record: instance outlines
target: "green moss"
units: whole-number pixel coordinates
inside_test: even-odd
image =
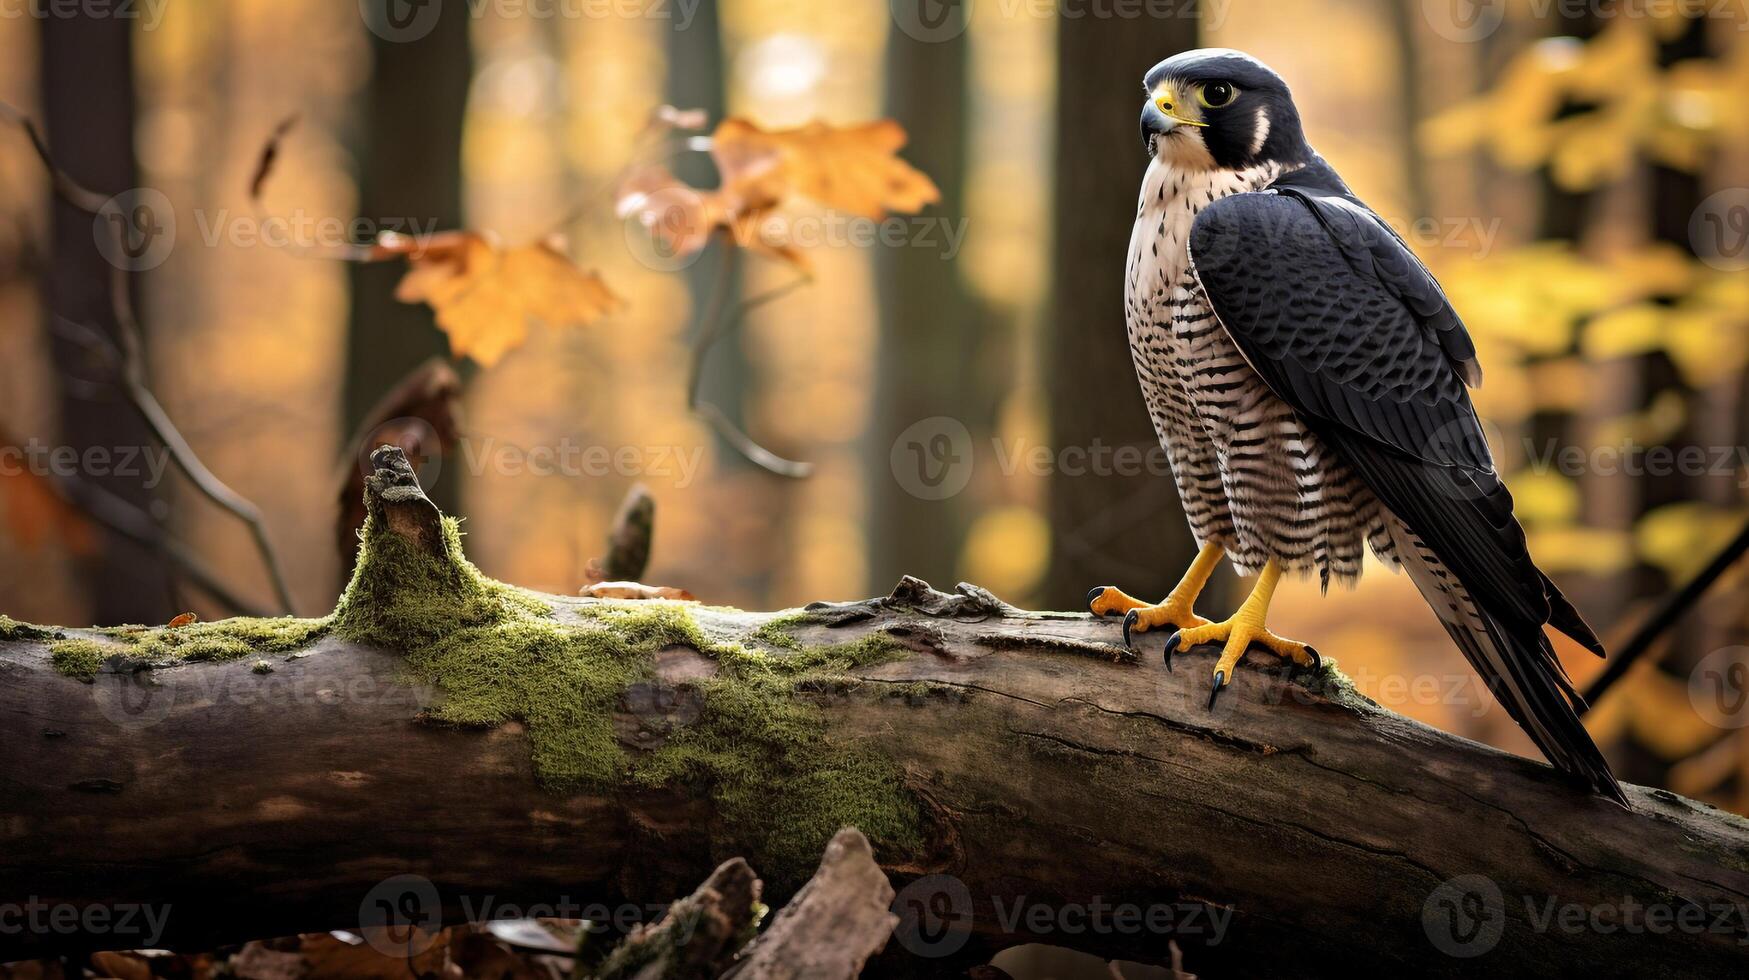
[[[794,636],[793,631],[798,628],[819,623],[821,618],[813,614],[803,612],[776,617],[763,624],[749,635],[749,640],[771,648],[785,650],[799,650],[803,648],[802,642]]]
[[[266,660],[257,660],[251,667],[252,673],[264,675],[274,672],[274,668],[270,662]]]
[[[64,675],[88,682],[92,681],[108,659],[121,651],[89,639],[77,638],[57,641],[50,646],[51,662],[55,669]]]
[[[16,621],[5,615],[0,615],[0,642],[55,639],[61,636],[59,631]]]
[[[742,647],[717,655],[724,674],[697,685],[703,701],[699,717],[635,764],[633,781],[652,786],[691,781],[705,786],[734,839],[749,847],[763,874],[782,888],[801,883],[834,833],[844,826],[855,825],[879,845],[897,853],[914,853],[922,844],[922,818],[916,799],[904,785],[895,765],[872,747],[830,732],[823,711],[811,700],[812,692],[842,690],[850,681],[845,671],[905,656],[905,647],[882,633],[851,642],[802,650],[781,658]]]
[[[1381,710],[1380,705],[1359,691],[1355,686],[1351,678],[1341,671],[1335,658],[1324,656],[1318,673],[1304,677],[1300,682],[1329,700],[1365,711]]]
[[[158,629],[135,626],[114,627],[100,631],[127,644],[131,658],[156,666],[168,666],[178,662],[224,662],[267,653],[289,653],[309,645],[327,633],[330,627],[328,619],[302,619],[290,617],[237,617],[229,619]]]
[[[462,629],[499,624],[513,619],[550,615],[550,608],[526,593],[483,576],[463,555],[458,521],[452,518],[442,518],[443,556],[425,554],[400,535],[380,531],[378,515],[367,516],[355,571],[331,618],[335,633],[356,642],[413,650],[440,641]]]
[[[645,675],[658,640],[636,641],[609,625],[569,626],[523,614],[503,622],[467,627],[407,656],[414,673],[442,687],[445,699],[427,714],[432,721],[471,726],[492,726],[515,720],[526,723],[535,769],[545,783],[555,788],[613,784],[624,770],[628,759],[614,732],[611,718],[626,687]]]
[[[423,715],[431,723],[485,727],[514,722],[525,724],[535,772],[553,789],[680,786],[715,800],[723,846],[745,850],[773,883],[798,884],[812,871],[825,844],[843,825],[856,825],[881,847],[902,854],[920,847],[922,816],[896,765],[870,745],[831,730],[820,703],[857,687],[851,671],[907,656],[905,646],[880,633],[843,643],[810,647],[790,631],[814,621],[807,613],[783,617],[735,638],[709,636],[686,605],[659,601],[583,603],[564,619],[531,594],[488,578],[464,558],[458,522],[442,520],[440,555],[426,554],[398,534],[385,533],[374,513],[368,518],[354,575],[331,615],[321,620],[237,619],[160,629],[125,627],[106,631],[113,645],[82,638],[55,645],[53,662],[63,673],[89,679],[118,655],[148,666],[188,660],[229,660],[296,651],[328,634],[398,652],[412,675],[439,688],[443,697]],[[634,754],[617,736],[614,718],[637,685],[656,683],[656,652],[679,644],[717,661],[717,676],[678,685],[697,705],[696,717],[675,721],[656,748]]]
[[[849,642],[807,648],[799,643],[788,653],[774,654],[740,645],[725,647],[716,651],[717,658],[724,668],[738,677],[801,677],[805,675],[842,674],[851,670],[902,659],[909,654],[908,649],[888,634],[876,632]],[[756,630],[748,639],[758,638]]]
[[[90,639],[65,639],[51,645],[51,662],[62,674],[88,681],[111,659],[138,669],[169,667],[179,662],[210,662],[234,660],[266,653],[287,653],[309,645],[329,630],[327,619],[265,618],[240,617],[173,628],[151,628],[134,625],[105,628],[97,632],[115,642],[107,645]]]

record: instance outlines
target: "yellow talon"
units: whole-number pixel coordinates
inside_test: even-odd
[[[1219,545],[1211,543],[1204,545],[1179,584],[1164,601],[1154,606],[1134,598],[1114,587],[1102,587],[1092,590],[1088,597],[1090,609],[1095,616],[1124,615],[1124,643],[1130,646],[1132,632],[1147,632],[1169,626],[1176,628],[1204,627],[1210,621],[1194,613],[1194,603],[1223,553]]]
[[[1253,591],[1230,619],[1179,631],[1167,643],[1168,663],[1174,651],[1206,644],[1223,643],[1223,652],[1213,668],[1213,684],[1208,702],[1212,708],[1219,693],[1230,681],[1241,659],[1252,644],[1256,644],[1301,667],[1316,669],[1321,666],[1321,659],[1315,649],[1304,643],[1284,638],[1268,630],[1265,625],[1267,610],[1280,576],[1279,566],[1272,558],[1266,565]]]

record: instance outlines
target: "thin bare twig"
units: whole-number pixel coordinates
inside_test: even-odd
[[[738,328],[748,313],[780,298],[813,280],[805,271],[798,278],[738,302],[730,309],[728,302],[739,249],[726,235],[718,234],[718,243],[722,257],[708,302],[702,309],[699,331],[694,341],[688,379],[687,406],[694,414],[709,423],[721,437],[751,462],[775,474],[791,478],[805,478],[813,472],[813,463],[789,460],[766,449],[736,424],[717,406],[700,398],[704,362],[715,344]]]
[[[279,557],[268,536],[261,510],[252,502],[231,488],[208,469],[180,432],[147,383],[141,328],[133,309],[127,269],[113,262],[109,282],[112,311],[118,326],[118,339],[112,340],[100,332],[86,328],[91,336],[112,347],[123,392],[154,434],[169,451],[178,469],[208,498],[249,526],[283,611],[294,612],[295,607]],[[0,102],[0,116],[22,127],[49,175],[55,194],[77,209],[93,215],[101,214],[108,199],[82,186],[56,164],[34,122],[11,106]],[[111,223],[110,230],[119,249],[126,244],[122,230]]]
[[[1749,551],[1749,525],[1745,527],[1731,542],[1717,554],[1701,573],[1679,590],[1666,596],[1653,613],[1622,646],[1613,652],[1605,669],[1583,693],[1583,700],[1577,708],[1578,713],[1584,714],[1589,705],[1594,705],[1653,648],[1657,640],[1667,632],[1702,599],[1708,590]],[[1661,655],[1654,655],[1649,662],[1657,663]]]

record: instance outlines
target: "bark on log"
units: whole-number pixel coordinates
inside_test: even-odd
[[[649,673],[608,708],[619,748],[631,762],[658,756],[723,710],[700,694],[720,675],[848,649],[874,633],[902,641],[892,655],[799,674],[795,695],[832,741],[894,767],[920,833],[899,847],[865,825],[895,886],[901,925],[877,965],[926,972],[974,963],[1002,946],[1038,940],[1124,959],[1166,963],[1175,938],[1192,973],[1307,977],[1389,969],[1439,976],[1483,969],[1553,975],[1726,975],[1742,969],[1749,930],[1749,822],[1659,790],[1628,787],[1631,811],[1578,793],[1545,766],[1443,734],[1370,705],[1331,675],[1299,682],[1248,664],[1212,712],[1205,707],[1210,650],[1179,657],[1176,672],[1122,654],[1118,623],[1017,610],[968,585],[950,596],[908,579],[887,599],[811,607],[806,619],[701,606],[544,597],[565,629],[615,606],[686,610],[699,633],[640,660]],[[773,904],[786,900],[783,867],[759,821],[761,766],[751,768],[754,819],[725,809],[716,779],[699,771],[558,790],[541,785],[529,747],[541,719],[472,728],[429,721],[454,693],[411,670],[421,651],[363,645],[332,631],[297,654],[149,668],[112,658],[87,685],[55,669],[52,639],[0,619],[0,962],[81,948],[207,944],[267,934],[357,926],[391,875],[422,875],[449,920],[509,903],[668,903],[729,857],[744,856],[764,875]],[[385,450],[369,491],[378,535],[401,534],[435,555],[451,543],[402,462]],[[803,782],[837,772],[776,775],[797,758],[772,756],[772,819]],[[125,932],[118,920],[141,904],[168,915],[162,937]],[[813,863],[835,826],[793,846]],[[91,631],[63,630],[65,638],[112,641]]]
[[[862,833],[848,827],[837,834],[829,844],[818,871],[744,953],[727,976],[740,980],[850,980],[860,975],[867,960],[883,948],[899,919],[890,910],[895,892],[874,859],[869,842]]]

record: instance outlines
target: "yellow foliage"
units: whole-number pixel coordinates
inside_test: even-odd
[[[1571,190],[1588,190],[1627,176],[1642,155],[1672,167],[1694,170],[1704,163],[1708,149],[1744,131],[1744,92],[1749,90],[1749,60],[1738,49],[1728,61],[1688,61],[1665,69],[1658,65],[1658,43],[1684,22],[1662,16],[1619,17],[1588,43],[1569,38],[1550,38],[1530,46],[1510,61],[1493,90],[1453,107],[1425,123],[1419,136],[1429,153],[1440,157],[1485,148],[1504,166],[1522,171],[1547,166],[1558,185]],[[1575,105],[1586,107],[1582,112],[1561,115]]]
[[[1641,559],[1664,570],[1672,581],[1686,581],[1703,568],[1744,525],[1745,515],[1741,509],[1721,507],[1703,502],[1681,502],[1661,507],[1641,517],[1635,528],[1634,536]]]
[[[1516,515],[1527,524],[1549,524],[1575,521],[1579,515],[1581,501],[1578,489],[1570,479],[1559,473],[1537,470],[1527,470],[1512,476],[1509,482]]]
[[[1584,356],[1596,360],[1600,360],[1637,355],[1659,349],[1663,343],[1666,318],[1664,310],[1646,302],[1605,313],[1586,325],[1581,347]]]
[[[1028,507],[1010,506],[993,510],[980,517],[970,529],[962,561],[965,577],[1005,596],[1022,596],[1034,589],[1045,572],[1051,548],[1049,524],[1041,513]]]
[[[1626,532],[1614,529],[1572,526],[1560,527],[1539,527],[1526,530],[1529,549],[1538,566],[1552,574],[1567,572],[1607,573],[1628,569],[1633,563],[1632,542]],[[1517,481],[1509,481],[1515,488]]]

